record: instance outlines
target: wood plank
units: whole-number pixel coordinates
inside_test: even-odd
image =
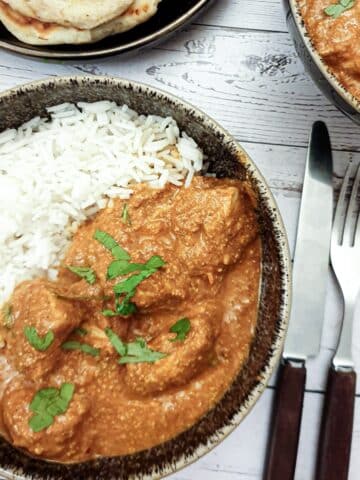
[[[264,463],[271,408],[274,392],[268,389],[263,395],[252,411],[235,431],[216,448],[211,452],[194,464],[170,477],[174,480],[260,480]],[[313,478],[313,472],[316,455],[318,432],[320,423],[323,395],[307,393],[305,398],[301,436],[296,475],[294,480],[308,480]],[[360,399],[356,399],[356,404],[351,464],[349,480],[357,480],[360,469],[360,458],[357,454],[360,450]]]
[[[158,48],[140,54],[129,59],[111,58],[86,63],[68,62],[61,64],[52,64],[19,57],[14,69],[14,56],[2,53],[0,64],[0,89],[48,75],[79,74],[105,74],[121,76],[144,82],[171,92],[195,104],[217,120],[241,141],[272,144],[306,146],[310,125],[317,119],[327,120],[333,139],[335,149],[360,150],[359,128],[328,103],[305,73],[302,65],[296,55],[288,34],[251,31],[194,26]]]
[[[271,0],[255,0],[251,2],[245,2],[242,0],[218,0],[210,9],[207,13],[201,16],[197,21],[198,24],[210,25],[214,26],[238,28],[255,29],[274,31],[287,31],[284,9],[281,1]]]

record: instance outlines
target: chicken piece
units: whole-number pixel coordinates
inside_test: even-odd
[[[234,264],[242,254],[247,246],[258,235],[254,202],[246,184],[228,181],[224,186],[218,179],[215,184],[213,179],[199,179],[189,199],[186,189],[180,190],[173,203],[172,228],[178,242],[178,262],[182,265],[186,265],[188,274],[192,276],[205,275],[221,271],[229,265]]]
[[[147,345],[153,350],[167,354],[166,357],[153,363],[146,363],[130,364],[126,365],[126,372],[125,381],[128,387],[134,392],[141,395],[149,395],[161,392],[172,387],[180,386],[185,384],[211,362],[215,340],[219,330],[218,326],[220,322],[211,317],[211,313],[207,312],[205,308],[203,312],[191,318],[190,321],[191,328],[185,340],[179,341],[172,341],[175,335],[167,329],[162,332],[153,340]]]
[[[59,347],[72,330],[80,324],[81,320],[82,310],[76,302],[70,302],[60,298],[53,292],[49,283],[41,278],[37,280],[24,282],[16,288],[10,300],[12,311],[13,325],[8,331],[6,338],[6,354],[9,360],[18,371],[33,379],[38,378],[52,370],[62,352]],[[31,345],[25,334],[25,327],[35,327],[38,337],[43,337],[49,332],[53,332],[54,338],[48,349],[40,351]]]
[[[155,255],[162,257],[167,264],[138,285],[133,300],[140,310],[149,311],[170,306],[185,300],[189,295],[202,297],[200,292],[208,292],[208,286],[219,287],[223,273],[229,266],[237,261],[246,247],[258,235],[254,200],[246,184],[238,181],[224,181],[201,177],[196,177],[189,188],[179,189],[169,185],[162,190],[153,190],[143,185],[136,187],[136,193],[126,204],[132,223],[124,224],[122,217],[123,201],[115,200],[112,207],[108,207],[97,214],[94,219],[79,229],[64,260],[64,265],[78,265],[90,267],[95,270],[99,282],[106,296],[112,296],[112,304],[114,299],[113,286],[124,278],[109,280],[106,272],[114,257],[101,243],[93,238],[96,230],[100,230],[112,236],[120,246],[128,252],[131,258],[130,262],[144,263]]]
[[[61,298],[68,300],[75,300],[83,302],[94,301],[102,301],[104,294],[102,289],[99,284],[93,285],[89,285],[85,280],[75,281],[76,282],[70,281],[66,275],[65,278],[60,273],[60,277],[58,282],[51,284],[51,289]]]
[[[63,461],[76,455],[85,456],[94,440],[91,430],[87,430],[85,436],[82,426],[87,418],[90,410],[90,403],[82,395],[75,392],[73,397],[65,414],[55,416],[51,426],[39,432],[34,432],[29,425],[29,421],[33,414],[28,408],[37,390],[32,384],[22,379],[21,384],[18,379],[14,379],[8,386],[3,397],[2,403],[4,423],[13,444],[17,447],[26,449],[32,454],[50,459],[55,459],[59,457]]]

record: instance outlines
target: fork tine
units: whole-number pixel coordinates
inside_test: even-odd
[[[358,205],[358,193],[360,178],[360,170],[358,164],[357,168],[352,189],[351,194],[348,205],[344,228],[343,244],[353,246],[354,236],[357,221]]]
[[[344,224],[347,208],[346,195],[349,183],[352,166],[352,162],[350,162],[347,168],[341,188],[340,193],[337,204],[336,209],[333,225],[332,234],[332,241],[337,245],[341,244],[342,242],[344,228]]]
[[[354,244],[354,246],[358,246],[360,243],[360,210],[359,210],[357,218],[355,233]],[[360,180],[360,163],[359,165],[357,175],[358,189],[357,187],[358,192],[356,193],[360,194],[359,186]]]

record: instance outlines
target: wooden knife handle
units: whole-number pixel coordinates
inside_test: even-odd
[[[356,374],[352,371],[337,371],[332,367],[329,372],[328,382],[325,397],[318,451],[317,470],[316,480],[347,480],[349,468],[353,427],[356,380]]]
[[[303,404],[306,378],[306,369],[304,365],[294,366],[289,363],[283,363],[280,367],[277,390],[274,403],[273,414],[273,421],[269,440],[268,455],[263,480],[293,480],[295,471]]]

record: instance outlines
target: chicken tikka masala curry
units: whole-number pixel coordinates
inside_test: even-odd
[[[56,282],[40,278],[20,283],[1,312],[1,432],[12,444],[36,456],[61,462],[77,462],[97,457],[129,454],[149,448],[168,440],[190,427],[219,401],[231,384],[247,357],[256,325],[261,263],[261,244],[258,230],[255,196],[246,181],[195,177],[188,189],[169,186],[157,191],[140,183],[129,200],[116,199],[79,228],[62,262]]]
[[[360,37],[360,3],[354,0],[298,0],[301,15],[310,38],[314,46],[333,75],[335,75],[344,88],[348,90],[359,102],[360,100],[360,70],[358,41]]]

